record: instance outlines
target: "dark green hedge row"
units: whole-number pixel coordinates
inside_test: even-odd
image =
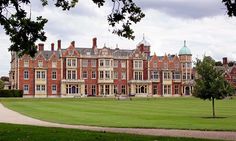
[[[23,95],[23,91],[21,90],[0,90],[0,97],[22,97]]]

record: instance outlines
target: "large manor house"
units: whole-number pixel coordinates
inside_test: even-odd
[[[154,53],[151,57],[150,44],[144,39],[132,50],[106,47],[98,48],[97,45],[97,39],[93,38],[92,43],[92,47],[86,48],[82,48],[76,47],[74,41],[66,48],[61,48],[61,40],[58,40],[57,47],[52,42],[51,46],[51,50],[44,50],[44,44],[38,44],[38,52],[33,59],[29,55],[25,55],[19,58],[15,52],[11,52],[11,57],[10,84],[12,89],[19,89],[23,91],[25,97],[64,97],[87,96],[113,96],[117,95],[148,96],[184,96],[191,95],[193,87],[193,79],[192,56],[190,49],[187,47],[185,42],[182,48],[180,48],[178,55],[168,55],[158,56]]]

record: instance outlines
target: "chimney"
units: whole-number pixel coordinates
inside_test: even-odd
[[[72,41],[71,44],[74,48],[75,46],[75,41]]]
[[[39,51],[44,51],[44,44],[43,43],[39,43],[38,45]]]
[[[61,40],[58,40],[58,50],[61,50]]]
[[[227,59],[227,57],[223,57],[223,65],[227,65],[228,64]]]
[[[97,38],[96,37],[91,40],[93,40],[93,44],[92,47],[94,50],[97,46]]]
[[[51,43],[51,51],[54,51],[54,43]]]

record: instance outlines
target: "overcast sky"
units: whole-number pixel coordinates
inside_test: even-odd
[[[112,6],[107,3],[104,7],[99,8],[89,0],[79,0],[79,3],[76,8],[68,12],[64,12],[50,4],[49,6],[45,7],[40,6],[40,0],[33,0],[32,7],[32,16],[35,17],[41,15],[49,20],[45,28],[47,40],[44,44],[46,49],[50,49],[50,45],[52,42],[57,43],[58,38],[62,40],[62,48],[66,48],[69,46],[70,42],[74,40],[77,47],[92,47],[92,38],[97,36],[98,42],[98,47],[102,47],[105,45],[114,49],[118,43],[119,48],[132,49],[136,48],[136,46],[142,39],[144,33],[146,39],[151,45],[152,54],[156,53],[157,55],[172,54],[178,54],[179,50],[183,45],[183,41],[187,39],[187,45],[192,52],[194,61],[196,57],[201,58],[204,54],[212,56],[216,60],[220,60],[226,56],[231,60],[236,60],[236,18],[231,18],[227,17],[225,8],[221,1],[222,0],[141,0],[133,0],[140,6],[141,6],[146,16],[142,21],[133,27],[136,36],[135,40],[124,39],[112,34],[109,30],[110,28],[107,23],[106,17],[111,11]],[[9,37],[5,35],[4,30],[0,26],[0,63],[0,76],[8,75],[10,67],[10,52],[8,52],[8,48],[10,45]],[[29,7],[25,6],[25,9],[29,11]]]

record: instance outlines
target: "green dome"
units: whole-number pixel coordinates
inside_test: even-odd
[[[184,46],[180,49],[179,54],[180,55],[192,55],[190,50],[186,45],[186,41],[184,41]]]

